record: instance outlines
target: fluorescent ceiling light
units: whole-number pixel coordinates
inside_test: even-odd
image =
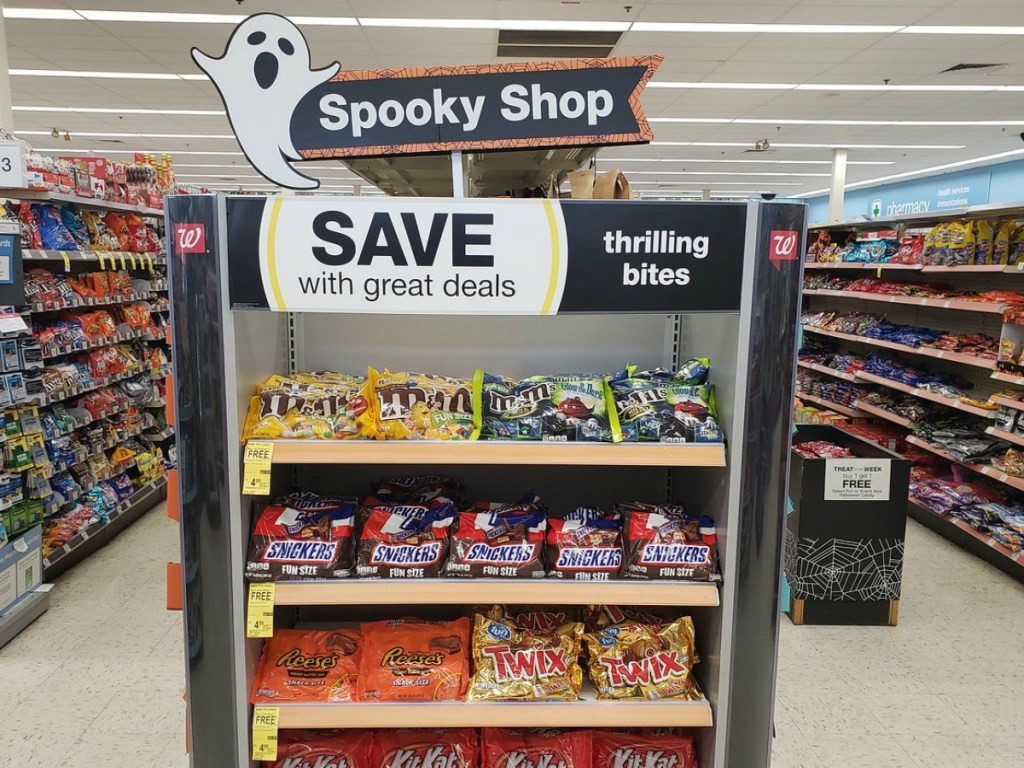
[[[794,34],[889,34],[902,30],[900,25],[856,25],[834,24],[791,24],[769,23],[714,23],[692,22],[635,22],[630,29],[635,32],[671,32],[756,34],[769,33]]]
[[[808,177],[831,178],[831,173],[816,173],[800,172],[796,173],[780,172],[750,172],[728,171],[713,171],[705,170],[703,171],[630,171],[628,175],[687,176],[746,176],[795,178],[800,177]]]
[[[24,8],[3,8],[3,18],[18,19],[57,20],[71,20],[80,21],[84,19],[78,12],[68,9],[46,9]]]
[[[361,17],[357,20],[362,27],[380,27],[430,29],[471,29],[528,31],[623,32],[630,29],[630,22],[573,20],[513,19],[496,20],[490,19],[449,19],[427,18],[367,18]]]
[[[859,84],[851,83],[786,83],[682,81],[654,81],[648,83],[647,88],[695,89],[716,90],[776,90],[825,91],[834,92],[853,91],[904,92],[1011,92],[1024,91],[1024,85],[962,85],[958,84],[928,85]]]
[[[642,180],[638,181],[631,181],[631,185],[647,185],[680,187],[685,186],[694,186],[700,188],[713,188],[725,186],[748,186],[755,182],[750,180],[744,181],[703,181],[699,182],[691,181],[651,181]],[[772,181],[763,183],[769,184],[773,187],[792,186],[805,186],[806,182],[781,182]]]
[[[705,82],[665,81],[653,80],[647,84],[647,88],[699,89],[744,90],[791,90],[796,88],[798,84],[794,83],[725,82]]]
[[[127,114],[150,115],[186,115],[223,116],[227,113],[223,110],[175,109],[118,108],[45,106],[13,106],[12,111],[29,112],[98,114]]]
[[[143,12],[119,10],[78,10],[79,14],[88,21],[107,22],[115,22],[122,21],[129,22],[170,23],[237,24],[245,19],[247,15],[235,14],[179,13],[169,12]]]
[[[108,138],[153,138],[176,139],[212,139],[216,140],[235,139],[234,134],[181,134],[159,133],[111,132],[99,132],[79,131],[70,128],[69,131],[73,137]],[[24,135],[47,136],[51,135],[51,131],[16,131],[17,134]]]
[[[60,77],[127,79],[170,80],[184,79],[181,75],[167,73],[123,72],[99,71],[87,71],[36,69],[10,69],[9,74],[13,76]]]
[[[832,160],[798,160],[736,159],[678,158],[659,158],[655,159],[637,158],[606,158],[598,155],[599,160],[606,163],[686,163],[703,164],[707,163],[714,164],[740,164],[745,165],[754,164],[791,165],[819,165],[832,166]],[[848,161],[846,165],[877,166],[893,165],[896,161]]]
[[[987,126],[991,127],[1024,125],[1024,118],[1013,120],[876,120],[788,119],[742,118],[707,118],[661,117],[647,119],[652,123],[715,124],[776,125],[853,126],[897,126],[920,127],[956,127]]]
[[[918,149],[925,150],[949,150],[964,149],[967,145],[901,145],[879,144],[848,144],[838,143],[830,144],[808,143],[789,143],[771,142],[771,148],[810,149],[874,149],[883,150],[887,149],[908,150]],[[732,147],[751,148],[752,144],[748,142],[695,142],[673,141],[652,141],[650,145],[671,146],[719,147]]]
[[[190,155],[213,156],[245,156],[242,151],[207,151],[185,150],[140,150],[108,149],[109,148],[89,149],[57,147],[55,148],[36,148],[36,152],[51,153],[65,155],[82,154],[104,156],[110,154],[125,154],[132,155],[137,154],[168,155],[177,156]]]
[[[897,31],[901,34],[942,34],[949,35],[953,34],[960,35],[1024,35],[1024,26],[943,26],[909,25]]]

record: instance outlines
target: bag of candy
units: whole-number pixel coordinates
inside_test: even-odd
[[[429,374],[405,372],[378,371],[370,367],[369,376],[378,439],[412,439],[463,440],[476,439],[477,433],[474,424],[473,389],[470,381]]]

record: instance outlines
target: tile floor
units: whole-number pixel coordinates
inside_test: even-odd
[[[917,524],[910,521],[899,628],[794,627],[783,617],[773,768],[1013,768],[1024,763],[1024,669],[1018,661],[1024,629],[1024,587]],[[58,579],[48,612],[0,653],[0,765],[21,768],[184,768],[189,764],[183,750],[183,659],[180,614],[164,611],[165,562],[176,558],[178,527],[166,519],[158,506],[106,548]]]

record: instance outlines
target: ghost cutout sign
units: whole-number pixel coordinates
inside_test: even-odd
[[[213,57],[193,48],[192,58],[214,83],[224,103],[231,125],[243,151],[254,167],[269,180],[284,187],[295,189],[317,189],[321,182],[297,172],[290,163],[302,159],[294,147],[290,134],[291,121],[297,104],[309,91],[334,77],[341,66],[336,62],[322,69],[312,71],[310,52],[306,41],[299,29],[289,20],[277,14],[263,13],[246,18],[232,33],[222,56]]]

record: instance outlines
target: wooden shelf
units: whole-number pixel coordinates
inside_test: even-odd
[[[822,289],[806,289],[802,292],[806,295],[840,298],[932,308],[995,314],[1002,314],[1012,307],[1005,305],[988,302],[973,301],[960,299],[928,298],[882,294],[860,291],[853,291]]]
[[[861,371],[856,374],[858,379],[876,384],[911,395],[915,397],[936,403],[981,417],[990,419],[995,417],[996,411],[973,406],[955,399],[940,395],[879,376]]]
[[[855,409],[812,395],[797,391],[796,394],[800,399],[815,403],[841,414],[849,416],[853,418],[863,418],[865,414],[860,412]]]
[[[724,444],[696,444],[578,443],[483,441],[435,441],[279,440],[274,442],[273,463],[278,464],[444,464],[467,465],[566,465],[683,467],[688,466],[725,467],[726,463]]]
[[[496,603],[566,605],[610,604],[713,607],[719,605],[718,583],[624,580],[601,582],[569,581],[554,579],[521,580],[509,579],[401,579],[378,580],[342,579],[337,581],[277,582],[275,592],[275,604],[291,606],[312,605],[343,605],[492,604]]]
[[[973,366],[990,370],[995,368],[996,360],[972,356],[959,353],[922,346],[916,347],[840,332],[831,331],[808,325],[802,325],[803,331],[811,333],[881,348],[889,349],[915,355],[939,359],[949,362]]]
[[[1024,401],[996,394],[990,397],[991,402],[1017,410],[1024,410]]]
[[[1024,386],[1024,375],[1017,375],[1000,371],[993,371],[990,375],[992,379],[1003,382],[1015,384],[1020,386]]]
[[[858,410],[870,415],[886,420],[908,429],[912,426],[913,422],[890,411],[859,400],[855,402],[855,406]]]
[[[590,697],[576,702],[559,701],[398,703],[280,704],[279,728],[392,728],[398,725],[441,728],[498,726],[505,727],[709,727],[713,725],[712,709],[707,701],[599,701]],[[594,695],[585,689],[583,696]]]
[[[71,203],[83,208],[103,210],[126,211],[146,216],[154,216],[163,217],[164,213],[163,208],[150,208],[140,203],[135,205],[63,193],[44,189],[29,188],[1,188],[0,194],[3,198],[19,200],[34,200],[54,202]]]
[[[846,381],[853,382],[857,380],[855,374],[845,373],[824,365],[802,361],[798,361],[798,366],[806,369],[815,371],[834,378],[841,379]]]
[[[1017,490],[1024,491],[1024,477],[1018,477],[1004,473],[993,465],[985,465],[972,463],[959,460],[941,448],[914,436],[908,436],[907,442],[937,455],[949,461],[984,475]]]
[[[986,433],[1005,441],[1020,446],[1024,446],[1024,436],[1002,430],[995,427],[987,427],[985,430]]]

